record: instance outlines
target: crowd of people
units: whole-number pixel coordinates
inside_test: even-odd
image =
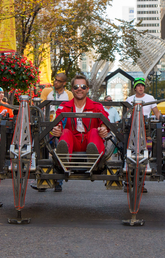
[[[50,105],[50,111],[51,119],[59,116],[63,112],[88,113],[102,113],[112,123],[118,123],[121,119],[116,109],[110,105],[104,107],[101,103],[93,101],[88,97],[89,87],[89,82],[84,75],[76,75],[71,82],[71,91],[68,91],[65,87],[68,79],[64,73],[59,73],[55,78],[53,86],[44,88],[41,94],[42,101],[47,100],[59,100],[64,101],[57,107]],[[86,151],[87,155],[104,153],[105,151],[104,138],[108,135],[109,130],[105,124],[98,118],[67,118],[60,121],[58,125],[53,128],[51,134],[57,138],[56,149],[57,154],[63,153],[70,154],[73,152],[82,152]],[[127,102],[131,103],[137,100],[145,102],[150,102],[155,100],[153,96],[145,93],[145,80],[142,78],[135,78],[134,85],[135,94],[127,98]],[[156,104],[151,104],[143,107],[143,114],[149,116],[150,116],[152,110],[156,117],[159,119],[160,113]],[[0,115],[4,117],[7,113],[10,118],[14,116],[11,109],[0,105]],[[61,192],[63,181],[58,179],[55,185],[55,192]],[[2,88],[0,88],[0,102],[5,104],[8,102],[3,100],[4,96],[4,92]],[[104,97],[104,101],[111,103],[113,98],[109,95]],[[31,186],[34,190],[39,190],[34,182]],[[1,202],[0,207],[3,205]]]

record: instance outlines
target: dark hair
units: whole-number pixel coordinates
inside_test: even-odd
[[[74,82],[76,79],[84,79],[85,80],[88,87],[89,87],[89,82],[87,78],[83,75],[76,75],[71,81],[71,85],[73,88]]]
[[[3,97],[2,101],[8,103],[8,101],[7,97]]]
[[[55,76],[57,77],[61,77],[64,81],[65,83],[67,81],[67,77],[65,73],[59,73]]]
[[[104,100],[107,100],[107,98],[111,98],[112,101],[112,97],[109,95],[108,95],[104,97]]]

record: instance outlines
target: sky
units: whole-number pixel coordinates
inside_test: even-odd
[[[135,7],[136,3],[136,0],[113,0],[111,4],[112,4],[112,6],[108,8],[107,9],[107,13],[109,18],[114,20],[116,18],[122,19],[122,7],[125,6]],[[119,57],[117,56],[116,55],[116,59],[114,67],[113,66],[112,71],[116,70],[118,67],[118,61]],[[118,23],[114,21],[116,24]]]
[[[131,6],[129,7],[135,6],[136,2],[136,0],[113,0],[112,3],[112,7],[109,7],[107,10],[108,15],[110,19],[112,19],[117,18],[122,19],[122,6]]]

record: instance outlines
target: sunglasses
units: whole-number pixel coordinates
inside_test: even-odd
[[[143,78],[138,77],[140,78],[136,78],[135,77],[134,82],[141,80],[139,81],[144,81],[145,83],[145,79]]]
[[[80,85],[78,84],[74,85],[73,84],[73,89],[76,90],[77,90],[80,86],[82,90],[88,89],[87,88],[87,86],[83,84]]]
[[[60,83],[61,83],[65,82],[57,79],[56,79],[54,80]]]

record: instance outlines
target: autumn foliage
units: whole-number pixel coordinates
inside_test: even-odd
[[[132,22],[118,21],[119,25],[114,24],[107,16],[106,13],[107,6],[111,4],[112,0],[30,0],[26,1],[22,0],[14,0],[14,14],[16,25],[17,51],[22,56],[28,44],[33,50],[34,60],[34,64],[39,67],[42,62],[42,58],[46,50],[44,50],[45,46],[50,45],[51,49],[52,80],[60,69],[65,70],[67,77],[70,74],[74,75],[79,69],[79,63],[84,53],[92,53],[93,57],[93,60],[101,60],[114,61],[116,52],[124,59],[131,57],[135,62],[140,53],[137,47],[136,36],[138,31]],[[0,19],[3,19],[4,15],[6,15],[0,11]],[[6,12],[10,17],[10,11]]]

